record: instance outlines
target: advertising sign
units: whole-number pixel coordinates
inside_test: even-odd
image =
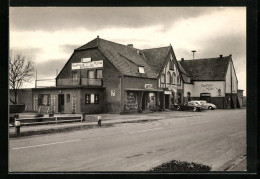
[[[171,91],[164,91],[164,94],[171,94]]]
[[[85,63],[72,63],[72,70],[84,69],[99,68],[103,67],[103,60],[99,60],[101,61],[93,61]]]

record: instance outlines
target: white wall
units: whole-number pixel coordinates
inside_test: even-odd
[[[229,63],[231,64],[229,64],[226,76],[226,87],[225,92],[227,93],[231,93],[231,75],[232,77],[232,93],[237,93],[238,83],[235,73],[234,67],[232,62]],[[232,70],[232,74],[231,72]]]
[[[196,81],[194,82],[193,93],[191,93],[191,97],[200,97],[200,93],[211,93],[211,97],[224,97],[225,95],[225,81]],[[219,95],[219,90],[221,90],[221,92]]]

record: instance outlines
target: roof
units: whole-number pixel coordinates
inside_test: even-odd
[[[168,56],[169,52],[171,48],[171,46],[169,46],[165,47],[155,48],[142,50],[147,60],[147,62],[155,72],[158,75],[164,66],[163,66],[167,56]]]
[[[231,60],[231,54],[230,56],[213,58],[201,59],[187,60],[179,61],[180,66],[184,69],[184,71],[190,75],[192,80],[195,81],[206,80],[210,81],[215,80],[225,80],[226,74],[226,72],[228,68],[229,63]]]
[[[92,48],[98,48],[107,58],[122,74],[130,76],[134,76],[152,78],[156,78],[157,76],[154,71],[149,65],[146,61],[144,55],[141,50],[135,48],[105,40],[100,38],[96,38],[88,43],[76,49],[75,48],[76,54],[78,50],[84,50]],[[138,68],[139,66],[143,66],[145,71],[144,75],[138,72]]]

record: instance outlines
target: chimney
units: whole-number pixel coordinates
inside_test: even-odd
[[[220,59],[224,56],[223,55],[219,55]]]
[[[97,46],[99,46],[99,34],[97,37]]]
[[[133,48],[133,44],[127,44],[127,47],[129,47]]]
[[[181,61],[184,61],[184,58],[181,58]]]

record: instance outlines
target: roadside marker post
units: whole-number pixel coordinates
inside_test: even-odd
[[[15,132],[18,137],[20,134],[20,121],[15,121]]]
[[[97,116],[98,120],[98,126],[101,126],[101,116]]]

